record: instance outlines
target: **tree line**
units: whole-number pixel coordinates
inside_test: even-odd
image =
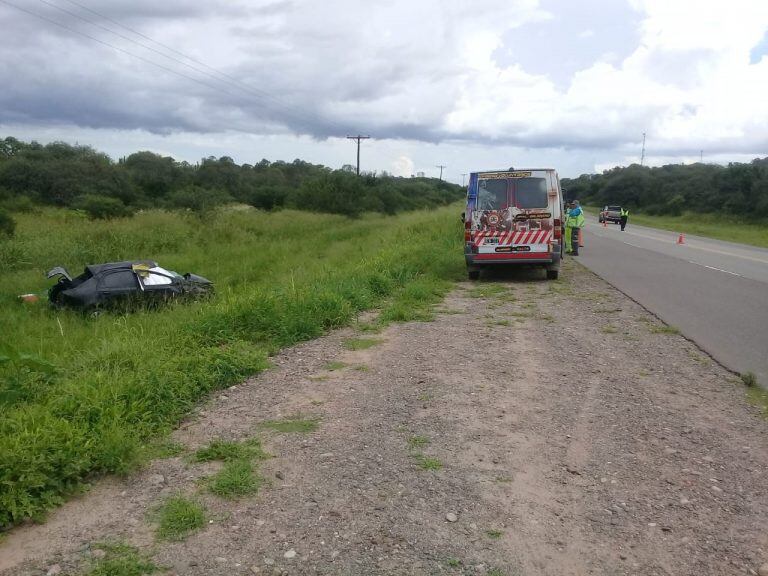
[[[465,195],[462,187],[432,178],[401,178],[386,173],[355,175],[352,165],[336,170],[296,159],[292,162],[262,160],[255,164],[236,164],[231,157],[208,157],[194,164],[146,151],[136,152],[115,162],[107,155],[90,147],[57,142],[44,145],[8,137],[0,141],[0,209],[9,212],[29,210],[41,205],[81,209],[96,219],[129,216],[137,210],[153,208],[186,209],[201,212],[229,203],[240,203],[267,210],[286,208],[357,216],[364,212],[378,212],[388,214],[452,203]]]
[[[617,167],[598,174],[584,174],[574,179],[562,178],[562,186],[567,190],[568,199],[577,199],[588,204],[602,205],[614,204],[640,210],[651,215],[679,215],[684,212],[705,213],[716,212],[747,219],[768,219],[768,157],[747,163],[730,163],[726,166],[698,163],[687,165],[673,164],[650,168],[634,164],[627,167]]]

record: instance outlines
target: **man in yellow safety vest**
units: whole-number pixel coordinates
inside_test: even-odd
[[[585,226],[585,220],[583,212],[579,204],[578,200],[573,202],[573,207],[568,211],[565,225],[566,227],[566,252],[578,257],[580,231]]]
[[[620,221],[621,231],[624,231],[627,223],[629,212],[629,210],[622,207],[620,211]]]

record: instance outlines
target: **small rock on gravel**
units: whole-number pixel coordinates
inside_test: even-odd
[[[61,566],[58,564],[52,564],[48,569],[46,573],[46,576],[56,576],[60,574],[61,574],[62,570]]]
[[[766,563],[765,563],[759,568],[758,573],[759,576],[768,576],[768,562]]]
[[[455,513],[451,512],[450,512],[446,514],[446,517],[445,517],[448,522],[456,522],[458,519],[457,515]]]
[[[153,485],[161,485],[165,483],[165,477],[161,474],[153,474],[148,477],[148,479],[149,483]]]
[[[284,558],[289,559],[290,559],[294,558],[297,554],[295,550],[294,549],[290,549],[284,553]]]

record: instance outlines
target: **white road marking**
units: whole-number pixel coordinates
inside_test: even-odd
[[[702,246],[695,240],[693,245],[687,242],[684,245],[694,250],[699,250],[730,257],[753,261],[763,264],[768,264],[768,260],[761,258],[743,254],[734,253],[734,252]],[[625,231],[624,234],[632,235],[641,238],[653,241],[667,243],[671,240],[674,241],[674,239],[664,235],[662,230],[660,233],[643,233],[632,231]],[[601,226],[597,226],[589,222],[587,226],[601,228]],[[625,242],[624,243],[637,247],[636,245]],[[744,248],[749,250],[749,247]],[[593,234],[599,235],[594,232]],[[671,232],[669,234],[675,234]]]
[[[737,273],[730,271],[711,266],[692,261],[688,261],[689,263],[704,267],[713,270],[726,273],[732,275],[736,276],[741,277],[741,275]]]

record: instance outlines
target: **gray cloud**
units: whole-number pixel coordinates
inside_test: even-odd
[[[322,4],[305,1],[213,2],[122,0],[95,7],[99,12],[223,71],[227,78],[185,59],[155,44],[151,51],[35,1],[14,0],[32,11],[140,57],[144,61],[0,4],[0,83],[0,124],[40,126],[69,125],[105,130],[143,130],[163,136],[179,132],[213,135],[228,132],[270,135],[304,134],[320,141],[358,131],[383,139],[551,150],[584,150],[588,158],[599,151],[633,149],[642,131],[661,133],[667,119],[694,122],[707,117],[697,102],[679,94],[699,85],[698,64],[710,63],[718,54],[700,49],[642,48],[642,62],[624,66],[641,47],[642,14],[622,2],[546,0],[477,1],[470,6],[447,6],[440,2],[414,4],[402,1],[361,5],[353,0],[335,0]],[[763,136],[752,134],[743,138],[724,136],[711,149],[745,151],[765,144]],[[659,151],[686,153],[697,146],[679,137],[660,139]],[[99,19],[64,0],[46,0],[93,20]],[[119,32],[145,45],[148,41],[123,29]],[[626,78],[640,88],[628,93],[622,85]],[[104,27],[117,29],[113,22],[99,20]],[[160,70],[149,61],[174,71]],[[76,0],[91,7],[92,0]],[[646,85],[636,75],[646,74]]]

